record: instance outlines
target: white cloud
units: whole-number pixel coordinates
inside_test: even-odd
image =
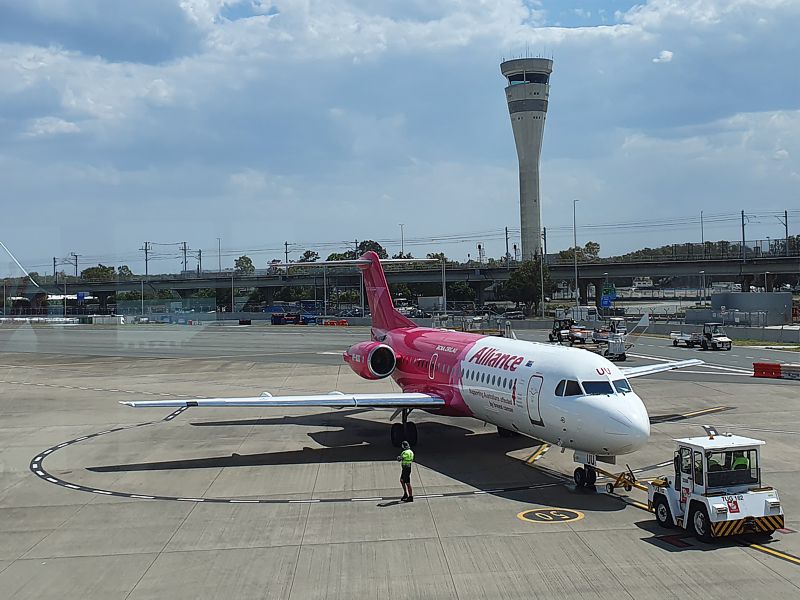
[[[121,60],[112,52],[89,45],[45,31],[54,43],[0,36],[0,155],[1,177],[28,206],[45,206],[57,196],[122,209],[133,203],[154,212],[167,205],[177,219],[158,234],[182,239],[180,214],[197,215],[191,230],[213,239],[213,228],[226,228],[245,245],[266,235],[304,239],[348,239],[381,231],[405,213],[422,216],[411,229],[442,228],[455,232],[518,224],[516,157],[497,63],[503,57],[526,51],[552,53],[556,59],[541,170],[546,224],[569,221],[562,197],[586,197],[586,216],[605,221],[610,213],[650,212],[786,202],[797,186],[800,80],[791,76],[800,47],[795,31],[800,23],[800,3],[777,0],[651,0],[617,15],[614,26],[552,27],[541,5],[520,0],[385,0],[283,0],[267,1],[185,0],[180,2],[187,39],[198,38],[194,47],[162,47],[161,60]],[[141,39],[170,39],[171,30],[146,10],[141,9]],[[123,246],[140,244],[141,233],[134,222],[114,230]],[[219,213],[219,206],[236,206],[258,215],[245,221]],[[678,54],[682,72],[651,65],[672,60]],[[95,10],[89,22],[101,24],[114,16]],[[59,22],[79,22],[62,15],[66,2],[58,3]],[[757,84],[743,84],[742,73],[757,74]],[[297,205],[310,217],[294,223]],[[50,165],[47,176],[39,176],[43,161]],[[30,5],[46,14],[47,2]]]
[[[33,120],[23,135],[25,137],[44,137],[56,135],[75,133],[81,132],[78,124],[54,117],[41,117]]]
[[[671,62],[674,53],[668,50],[663,50],[659,52],[658,56],[652,59],[652,63],[662,63]]]

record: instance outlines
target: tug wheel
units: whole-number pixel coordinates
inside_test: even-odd
[[[654,512],[659,525],[665,528],[673,528],[673,522],[671,512],[668,504],[666,500],[663,496],[659,495],[655,497],[654,506]]]
[[[704,507],[701,506],[693,511],[691,517],[692,526],[697,539],[704,542],[708,542],[712,540],[710,520]]]

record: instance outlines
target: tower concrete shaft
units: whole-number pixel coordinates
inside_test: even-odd
[[[518,157],[519,167],[522,260],[532,260],[541,255],[541,219],[539,169],[540,158],[549,93],[549,78],[552,71],[553,60],[538,58],[526,58],[509,60],[501,63],[501,71],[508,84],[505,90]]]

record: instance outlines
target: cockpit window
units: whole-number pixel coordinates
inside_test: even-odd
[[[560,397],[564,395],[564,391],[566,383],[566,380],[561,380],[556,387],[555,391],[555,395]]]
[[[606,395],[614,393],[611,383],[607,381],[586,381],[582,382],[586,395]]]
[[[582,391],[580,385],[577,381],[571,380],[567,380],[564,392],[564,396],[577,396],[582,395]]]
[[[614,380],[613,383],[614,387],[618,393],[622,393],[623,394],[633,392],[629,382],[625,379],[620,379],[618,380]]]

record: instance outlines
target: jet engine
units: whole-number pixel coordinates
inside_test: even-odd
[[[382,379],[392,374],[396,366],[396,357],[392,347],[378,342],[365,341],[351,346],[344,354],[344,359],[355,373],[361,377],[370,380]]]

